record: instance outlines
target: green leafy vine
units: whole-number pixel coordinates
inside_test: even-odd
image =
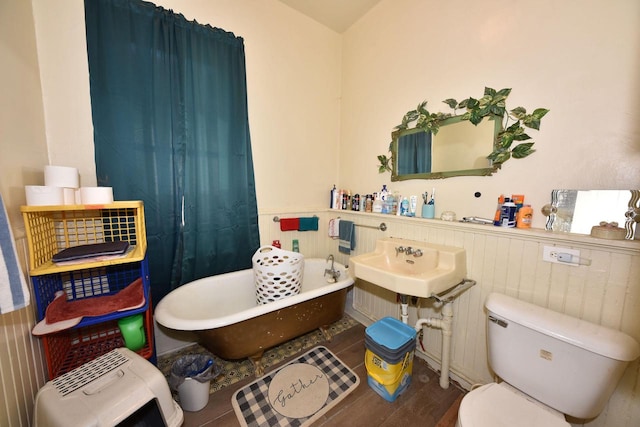
[[[506,88],[498,91],[485,86],[484,95],[478,99],[470,97],[459,102],[451,98],[442,101],[452,109],[455,113],[432,113],[427,110],[427,102],[425,101],[419,104],[416,109],[407,112],[402,119],[401,123],[394,128],[398,130],[407,130],[411,123],[415,122],[415,127],[426,131],[430,131],[435,135],[438,131],[443,121],[456,115],[458,109],[466,111],[461,115],[461,120],[469,120],[472,124],[477,125],[486,117],[496,116],[502,117],[504,122],[502,130],[497,134],[493,152],[486,157],[495,164],[502,164],[510,158],[525,158],[535,151],[530,136],[526,133],[525,128],[539,130],[542,118],[550,111],[544,108],[537,108],[531,114],[523,107],[514,108],[507,113],[506,101],[512,89]],[[380,173],[392,171],[392,155],[378,155]],[[514,120],[514,123],[509,125],[509,119]],[[391,151],[391,144],[388,150]],[[518,143],[513,146],[514,142]]]

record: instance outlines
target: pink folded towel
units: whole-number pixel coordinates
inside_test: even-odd
[[[289,231],[298,230],[299,226],[299,218],[281,218],[280,221],[280,227],[281,231]]]

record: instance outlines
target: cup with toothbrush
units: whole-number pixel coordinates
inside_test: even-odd
[[[422,194],[423,199],[422,214],[422,218],[432,219],[435,218],[435,188],[433,187],[430,199],[428,196],[428,191]]]

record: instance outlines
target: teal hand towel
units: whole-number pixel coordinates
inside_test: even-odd
[[[351,250],[355,249],[355,226],[352,221],[340,220],[339,227],[339,252],[346,254],[350,254]]]
[[[317,231],[318,229],[318,217],[313,216],[315,217],[303,217],[299,218],[299,224],[298,231]]]

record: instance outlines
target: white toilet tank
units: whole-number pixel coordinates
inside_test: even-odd
[[[485,303],[488,313],[488,354],[490,366],[500,378],[535,399],[565,414],[584,419],[595,417],[602,411],[629,362],[635,360],[640,354],[640,345],[632,338],[624,333],[549,310],[502,294],[491,293]]]

